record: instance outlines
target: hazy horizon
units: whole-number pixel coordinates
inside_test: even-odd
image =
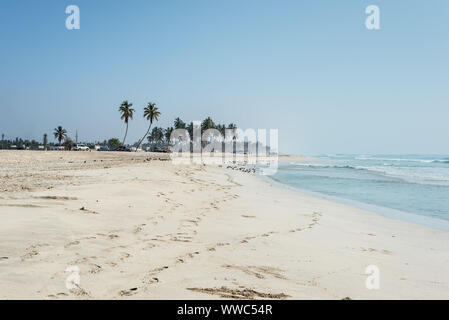
[[[131,3],[116,1],[21,1],[4,0],[0,4],[0,39],[3,45],[0,55],[0,101],[1,108],[0,131],[7,139],[26,138],[41,141],[45,132],[53,142],[53,128],[62,125],[73,139],[78,129],[79,141],[101,141],[114,137],[123,138],[125,127],[117,110],[123,99],[132,102],[137,112],[129,127],[128,142],[137,141],[145,132],[148,123],[143,118],[143,109],[149,101],[156,103],[162,114],[155,126],[168,127],[178,115],[183,121],[202,120],[209,116],[218,123],[233,123],[242,128],[279,129],[279,151],[283,153],[310,154],[449,154],[449,107],[449,1],[435,0],[431,5],[418,1],[392,1],[378,0],[353,2],[265,1],[214,1],[196,0],[188,3],[181,1],[160,2],[135,0]],[[65,7],[73,4],[79,6],[81,14],[81,30],[67,30]],[[380,7],[380,30],[367,30],[365,8],[373,4]]]

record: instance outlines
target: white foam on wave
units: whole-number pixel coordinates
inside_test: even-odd
[[[449,170],[442,170],[438,168],[430,168],[424,167],[420,168],[412,167],[373,166],[372,166],[355,166],[356,169],[363,170],[380,173],[381,174],[387,176],[401,179],[411,183],[431,184],[436,185],[449,185]]]
[[[441,159],[426,159],[406,158],[389,158],[371,157],[367,157],[359,156],[361,157],[356,157],[355,160],[366,160],[381,161],[385,161],[404,162],[412,162],[427,163],[431,163],[439,160]]]
[[[391,165],[387,163],[382,163],[382,165],[362,165],[350,164],[348,160],[344,162],[336,164],[334,163],[314,163],[294,162],[290,162],[290,166],[294,167],[298,167],[298,169],[308,168],[321,169],[319,168],[328,169],[340,169],[357,170],[369,172],[387,177],[400,179],[406,182],[424,184],[449,186],[449,165],[447,168],[435,167],[415,167]]]

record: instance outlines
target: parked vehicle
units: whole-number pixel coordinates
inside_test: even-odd
[[[112,151],[126,152],[130,152],[132,151],[128,148],[124,146],[121,146],[117,148]]]
[[[83,144],[77,144],[74,148],[75,151],[90,151],[90,148]]]
[[[154,147],[153,152],[162,153],[171,153],[170,149],[166,147]]]
[[[99,151],[110,151],[109,147],[105,146],[101,146],[98,150]]]

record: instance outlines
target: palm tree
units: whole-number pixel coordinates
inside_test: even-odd
[[[63,126],[58,126],[58,127],[54,129],[54,138],[58,140],[60,147],[62,141],[67,138],[67,132],[66,130],[61,127]]]
[[[173,127],[169,127],[167,128],[166,128],[164,132],[165,138],[166,141],[169,146],[171,142],[171,135],[174,129]]]
[[[154,142],[155,136],[155,135],[154,131],[153,133],[154,129],[153,127],[153,131],[147,136],[147,139],[151,146]]]
[[[161,114],[156,106],[156,104],[149,102],[147,106],[147,107],[144,108],[144,118],[145,118],[150,121],[150,123],[147,131],[143,137],[138,143],[136,150],[139,149],[140,146],[143,141],[148,134],[151,128],[152,124],[154,120],[158,121],[158,118]]]
[[[186,129],[186,125],[178,116],[174,121],[174,128],[177,129]]]
[[[187,130],[189,134],[190,141],[193,141],[193,134],[194,126],[192,121],[187,127]]]
[[[125,145],[125,141],[127,136],[128,131],[128,127],[129,119],[133,119],[133,114],[135,110],[132,108],[131,108],[133,104],[128,102],[127,100],[125,101],[123,101],[119,108],[119,112],[121,113],[121,118],[126,124],[126,128],[125,135],[123,139],[123,143],[121,144]]]
[[[201,130],[203,131],[214,128],[215,126],[214,122],[213,121],[210,117],[207,117],[201,124]]]
[[[183,122],[178,116],[174,121],[174,129],[188,129],[188,128],[185,122]],[[182,137],[178,137],[178,141],[180,142],[184,140],[183,139]]]
[[[205,131],[211,129],[215,129],[215,124],[211,118],[209,117],[207,117],[201,124],[202,135],[203,135]],[[209,140],[215,138],[216,134],[215,132],[211,132],[210,134],[209,132],[208,138]],[[203,150],[206,145],[206,141],[203,141],[202,139],[201,144]]]
[[[149,142],[157,145],[159,144],[163,141],[164,137],[164,131],[162,128],[158,127],[154,127],[152,130],[150,135],[148,135],[148,138],[147,138]]]
[[[223,138],[225,137],[225,133],[226,127],[224,124],[219,124],[215,126],[217,127],[216,128],[220,133]]]
[[[163,142],[164,138],[164,131],[163,129],[159,127],[155,127],[156,130],[155,135],[155,140],[157,144],[161,144]]]

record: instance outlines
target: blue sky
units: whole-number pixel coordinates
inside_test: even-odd
[[[243,128],[278,128],[280,151],[307,154],[332,153],[449,153],[449,0],[348,1],[196,0],[186,1],[44,0],[1,0],[0,5],[0,131],[10,138],[19,137],[40,139],[58,125],[64,126],[73,138],[77,129],[81,140],[102,140],[112,137],[123,138],[124,128],[117,111],[122,100],[130,100],[136,109],[135,120],[130,123],[129,142],[142,136],[147,125],[141,111],[148,101],[156,102],[163,114],[157,125],[167,127],[177,115],[186,121],[203,119],[208,116],[221,123],[236,123]],[[70,31],[65,28],[65,7],[72,4],[78,5],[81,12],[81,29]],[[380,8],[380,30],[370,31],[365,28],[365,8],[372,3]]]

